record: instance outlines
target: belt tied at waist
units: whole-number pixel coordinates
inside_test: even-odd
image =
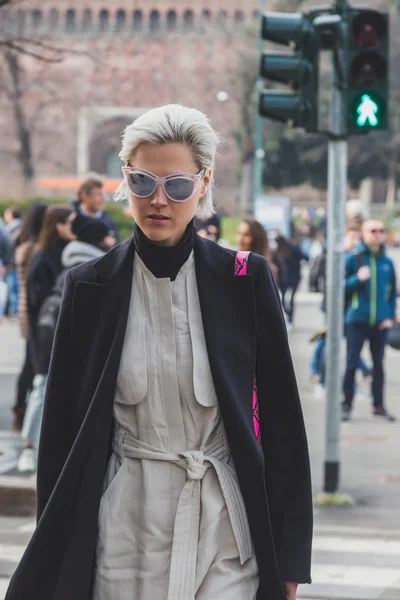
[[[225,441],[222,431],[213,442],[199,451],[188,451],[177,454],[153,447],[138,440],[128,434],[122,428],[117,428],[114,437],[114,451],[122,458],[164,461],[176,464],[187,472],[187,481],[182,490],[178,503],[175,519],[167,600],[194,600],[198,544],[201,507],[201,482],[208,469],[212,466],[215,470],[226,505],[242,565],[252,556],[252,542],[243,499],[239,487],[235,470],[229,465]]]

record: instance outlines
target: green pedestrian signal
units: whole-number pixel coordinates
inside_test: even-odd
[[[389,18],[388,13],[364,8],[350,7],[349,16],[349,44],[346,64],[347,68],[347,105],[348,109],[347,120],[349,134],[358,135],[369,130],[387,130],[389,126]]]
[[[357,124],[361,127],[368,125],[372,127],[376,127],[379,123],[377,115],[379,108],[378,104],[372,100],[372,99],[368,94],[364,94],[361,99],[361,101],[357,109],[358,116],[357,120]]]

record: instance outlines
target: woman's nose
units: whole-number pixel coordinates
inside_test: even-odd
[[[151,204],[155,206],[164,206],[168,204],[168,200],[166,196],[162,185],[158,185],[151,199]]]

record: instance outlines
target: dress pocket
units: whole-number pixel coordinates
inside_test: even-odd
[[[115,401],[121,404],[130,405],[137,405],[147,396],[147,353],[145,333],[145,318],[140,316],[136,319],[132,319],[129,323],[125,337],[118,376]]]
[[[123,475],[124,467],[126,463],[126,459],[121,459],[114,451],[109,460],[105,480],[104,479],[103,493],[101,498],[101,502],[102,502],[111,494],[114,487],[116,486]]]

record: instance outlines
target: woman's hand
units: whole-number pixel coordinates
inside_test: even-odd
[[[285,583],[284,584],[284,588],[286,592],[287,598],[287,600],[296,600],[298,584],[293,582],[287,582]]]

